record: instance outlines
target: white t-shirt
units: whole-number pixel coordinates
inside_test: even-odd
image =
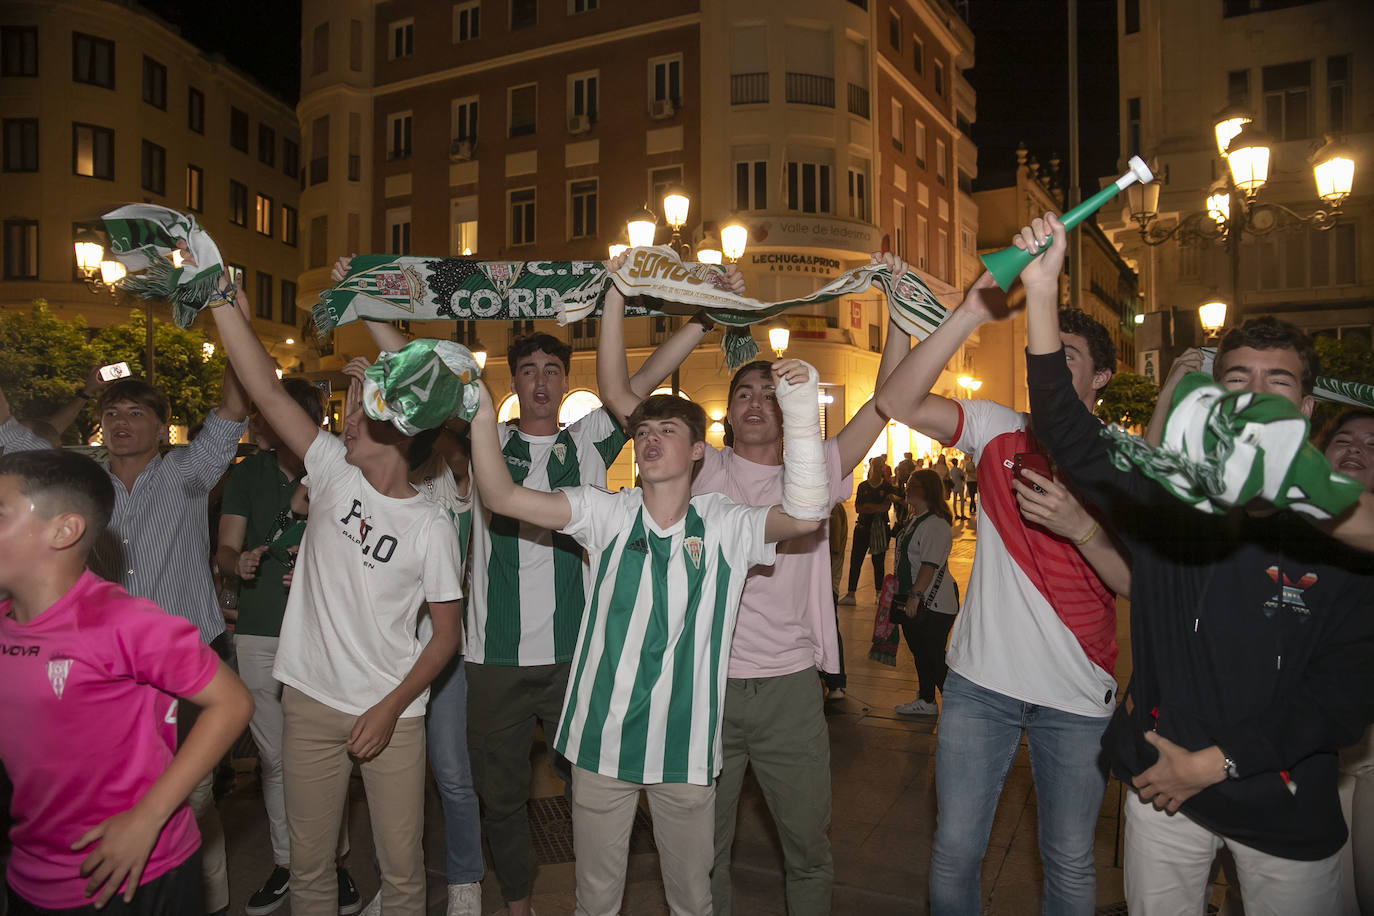
[[[593,486],[564,489],[572,509],[566,532],[587,548],[595,577],[580,632],[554,747],[578,767],[629,782],[709,785],[721,768],[720,723],[723,712],[730,640],[748,567],[774,561],[774,546],[763,541],[769,507],[742,506],[717,493],[694,496],[683,519],[662,530],[643,507],[642,489],[624,490],[614,494]]]
[[[898,593],[902,592],[905,576],[913,585],[922,566],[929,566],[940,583],[932,590],[929,586],[921,596],[911,594],[910,608],[914,612],[916,598],[924,597],[928,608],[934,612],[949,615],[957,614],[959,609],[954,580],[947,567],[952,545],[952,529],[948,522],[933,513],[911,518],[895,538],[899,550],[904,550],[897,560]]]
[[[285,612],[274,670],[276,679],[339,711],[359,716],[385,697],[410,671],[425,645],[416,632],[421,601],[444,602],[461,599],[461,558],[457,531],[440,505],[419,495],[403,500],[377,493],[358,468],[347,463],[344,444],[322,430],[304,456],[311,510]],[[429,694],[426,689],[402,712],[402,717],[423,716]]]
[[[1027,428],[1028,416],[992,402],[957,400],[961,419],[952,445],[976,462],[980,481],[978,539],[967,596],[952,631],[947,657],[950,669],[985,688],[1025,702],[1091,717],[1109,717],[1115,709],[1115,598],[1071,543],[1023,521],[1011,484],[1014,454],[1034,450]]]
[[[839,653],[831,585],[828,525],[814,533],[777,544],[774,564],[751,570],[745,584],[729,660],[729,678],[781,677],[814,666],[825,672],[839,672]],[[768,506],[782,504],[783,465],[763,465],[742,458],[729,447],[718,450],[708,445],[692,486],[693,494],[718,492],[741,504]],[[852,474],[841,474],[838,445],[832,438],[823,446],[832,503],[848,499],[852,492]]]

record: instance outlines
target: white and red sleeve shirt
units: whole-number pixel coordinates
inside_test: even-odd
[[[979,479],[978,542],[966,600],[953,628],[948,653],[948,666],[973,683],[1016,699],[1084,716],[1107,717],[1114,712],[1117,686],[1113,673],[1117,651],[1114,596],[1071,543],[1023,520],[1011,485],[1013,460],[1016,453],[1035,450],[1028,429],[1029,416],[992,402],[959,400],[960,420],[951,445],[974,459]]]

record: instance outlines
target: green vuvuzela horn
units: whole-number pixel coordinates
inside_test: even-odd
[[[1154,177],[1150,169],[1140,157],[1136,156],[1129,159],[1129,171],[1114,182],[1066,213],[1060,218],[1066,229],[1072,229],[1103,206],[1121,191],[1138,181],[1143,184],[1151,181]],[[981,260],[1002,291],[1007,291],[1020,273],[1030,262],[1035,255],[1014,245],[981,256]],[[1046,244],[1051,240],[1047,237]]]

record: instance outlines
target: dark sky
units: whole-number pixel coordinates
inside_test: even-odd
[[[976,41],[976,67],[966,74],[977,92],[977,116],[972,136],[979,149],[979,175],[975,188],[993,188],[1011,183],[1017,146],[1023,142],[1045,167],[1056,152],[1061,159],[1062,181],[1068,181],[1067,0],[968,0],[969,19]],[[299,97],[300,0],[236,0],[232,5],[189,3],[184,0],[140,0],[145,6],[181,29],[183,36],[198,46],[219,53],[294,106]],[[1098,189],[1098,177],[1116,173],[1118,145],[1115,0],[1079,0],[1081,185],[1086,196]]]
[[[1060,157],[1062,181],[1068,182],[1068,107],[1067,0],[968,0],[969,18],[975,37],[976,66],[966,74],[977,93],[977,118],[971,134],[979,149],[979,176],[974,186],[979,190],[1012,184],[1016,148],[1023,142],[1045,169],[1055,152]],[[1118,153],[1116,0],[1079,0],[1079,59],[1080,185],[1085,197],[1097,191],[1099,176],[1115,175]]]

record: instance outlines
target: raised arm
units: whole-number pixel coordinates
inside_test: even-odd
[[[770,543],[806,535],[818,530],[829,517],[831,506],[828,475],[819,431],[818,378],[814,368],[800,360],[788,359],[772,364],[776,396],[783,423],[784,452],[782,505],[771,507],[765,523],[765,541]]]
[[[942,443],[950,444],[959,426],[959,410],[953,402],[930,392],[945,366],[971,334],[982,324],[998,317],[1004,312],[1005,298],[990,275],[985,273],[974,282],[964,300],[932,334],[910,351],[878,390],[875,400],[879,414],[895,419]]]
[[[1157,397],[1155,409],[1145,432],[1145,439],[1150,445],[1158,447],[1162,440],[1165,421],[1175,388],[1183,376],[1190,372],[1202,370],[1203,360],[1203,353],[1196,348],[1190,348],[1178,356],[1174,361],[1169,374]]]
[[[243,290],[230,285],[235,305],[219,304],[210,309],[237,380],[287,447],[297,455],[305,455],[318,434],[318,428],[313,420],[282,387],[276,376],[276,366],[254,333],[249,320],[249,303]],[[220,409],[222,417],[226,408],[223,404]]]
[[[364,319],[363,323],[379,350],[395,352],[404,347],[408,341],[398,328],[387,322]],[[335,284],[343,281],[347,274],[353,256],[339,256],[331,270],[330,277]]]
[[[470,433],[472,452],[473,481],[483,506],[493,512],[551,530],[564,529],[571,520],[571,507],[567,498],[561,491],[545,492],[517,485],[512,479],[501,451],[496,424],[496,416],[485,383],[480,383],[479,407],[472,421]]]
[[[630,386],[635,395],[642,401],[667,378],[680,365],[715,325],[702,313],[698,313],[651,354],[630,379]],[[742,295],[745,290],[744,278],[733,263],[722,270],[735,295]],[[620,311],[623,318],[623,299]]]

